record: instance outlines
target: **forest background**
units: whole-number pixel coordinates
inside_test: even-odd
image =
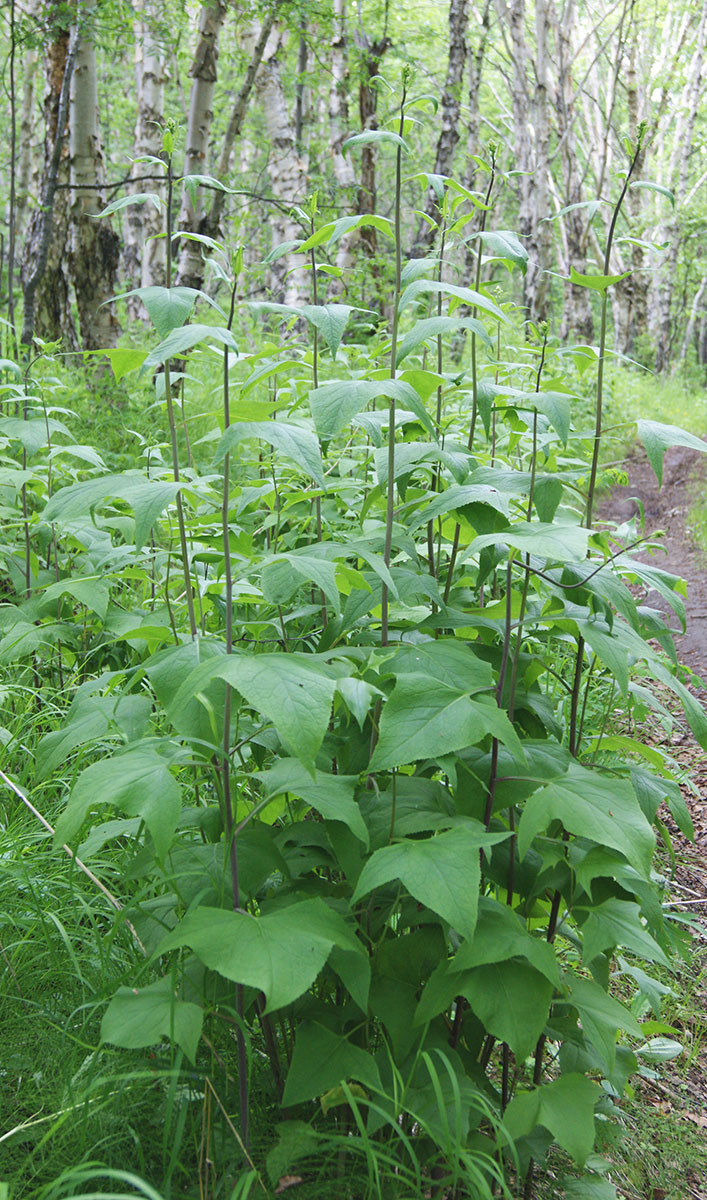
[[[516,228],[530,254],[521,297],[532,322],[550,321],[553,335],[591,344],[597,323],[590,292],[563,281],[601,265],[611,210],[604,196],[607,183],[623,164],[623,137],[634,138],[642,121],[648,128],[635,176],[671,188],[674,205],[647,188],[630,191],[625,222],[614,245],[614,272],[632,272],[610,295],[615,349],[661,371],[707,362],[707,276],[702,237],[707,170],[703,110],[707,25],[706,6],[627,0],[614,4],[552,3],[474,4],[459,0],[416,5],[414,14],[395,4],[307,4],[182,6],[82,6],[85,26],[75,64],[70,54],[72,9],[62,4],[10,9],[15,37],[6,82],[14,102],[7,116],[14,153],[6,160],[6,178],[14,188],[4,249],[5,273],[27,285],[36,271],[45,224],[39,205],[50,184],[64,71],[75,71],[53,202],[53,229],[46,267],[36,289],[34,329],[45,340],[63,339],[64,350],[114,345],[127,316],[98,306],[120,290],[164,282],[165,239],[155,241],[161,216],[150,203],[122,210],[109,226],[92,218],[135,179],[134,190],[160,191],[153,164],[132,162],[135,156],[159,156],[164,119],[177,122],[185,173],[213,175],[236,194],[205,189],[182,199],[179,228],[245,244],[247,265],[298,238],[301,228],[290,210],[315,191],[326,219],[353,213],[392,213],[392,162],[373,143],[357,154],[343,143],[350,132],[387,127],[403,63],[414,67],[416,87],[438,99],[438,120],[420,122],[414,134],[414,157],[425,171],[453,177],[470,190],[480,186],[478,158],[492,142],[505,183],[496,201],[498,222]],[[379,234],[368,226],[339,245],[335,266],[347,275],[328,280],[331,294],[355,294],[359,303],[381,307],[375,288]],[[434,245],[435,198],[411,172],[406,182],[405,248],[422,255]],[[290,303],[307,294],[306,274],[283,254],[252,294]],[[204,280],[203,245],[183,242],[175,281],[198,288]],[[456,282],[468,284],[473,255],[469,254]],[[358,276],[374,263],[362,286]]]
[[[533,1198],[696,1197],[697,1142],[683,1136],[676,1160],[647,1144],[644,1086],[660,1087],[660,1063],[682,1074],[688,1097],[703,1054],[704,1018],[688,1010],[702,983],[689,900],[673,900],[678,857],[694,833],[687,763],[673,753],[677,728],[707,750],[703,684],[676,656],[672,637],[685,621],[684,584],[664,563],[640,502],[616,519],[601,506],[638,434],[660,485],[666,449],[702,456],[707,359],[706,155],[707,5],[645,0],[388,3],[10,3],[5,5],[4,116],[0,458],[0,941],[2,1046],[0,1200],[54,1200],[130,1193],[151,1200],[235,1200],[292,1189],[302,1199]]]

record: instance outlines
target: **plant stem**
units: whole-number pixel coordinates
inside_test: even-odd
[[[186,599],[191,638],[195,639],[197,635],[197,627],[193,599],[185,521],[181,492],[176,493],[176,503],[181,555],[185,586]],[[176,425],[172,395],[169,360],[164,365],[164,386],[170,436],[173,476],[175,483],[180,484],[179,456]],[[167,204],[166,223],[167,227],[166,264],[167,287],[171,288],[172,266],[172,212],[173,192],[172,153],[167,156]]]
[[[226,683],[224,707],[222,777],[222,788],[226,833],[228,840],[234,912],[243,912],[240,903],[237,833],[234,826],[230,771],[230,735],[232,700],[232,686]],[[229,513],[230,469],[230,454],[226,452],[223,470],[222,523],[225,587],[225,633],[226,655],[233,654],[233,581],[230,542]],[[238,1020],[236,1032],[241,1133],[244,1144],[249,1145],[249,1088],[247,1054],[244,1029],[244,1006],[243,985],[236,984],[236,1009]],[[223,377],[224,434],[230,426],[230,403],[228,347],[224,344]],[[228,330],[232,328],[234,316],[237,280],[233,281],[228,322]]]
[[[394,380],[396,376],[396,365],[402,266],[401,211],[402,170],[402,145],[398,144],[396,156],[395,196],[395,287],[393,299],[392,328],[390,359],[390,378]],[[396,401],[393,396],[390,402],[388,440],[386,514],[384,550],[384,562],[386,567],[390,567],[394,513],[395,473]],[[385,647],[388,643],[389,623],[389,597],[387,584],[383,582],[381,600],[381,645]],[[399,136],[402,140],[404,129],[407,83],[405,79],[400,105]]]
[[[312,360],[313,370],[313,386],[315,390],[319,387],[318,366],[318,328],[314,325],[313,338],[313,356]],[[318,304],[318,295],[315,248],[311,248],[312,284],[313,303],[316,308]],[[317,541],[321,544],[322,534],[321,498],[318,494],[315,501]],[[320,600],[323,626],[326,630],[328,622],[328,616],[326,598],[324,592],[320,588]],[[310,232],[313,236],[315,230],[314,217],[312,215]]]
[[[473,446],[478,412],[478,377],[476,333],[472,328],[471,335],[472,401],[472,413],[467,447],[470,452]],[[445,606],[447,604],[450,592],[454,568],[458,551],[461,526],[456,522],[447,574],[444,595]],[[479,234],[485,231],[488,208],[495,178],[495,155],[491,154],[491,174],[484,201],[484,208],[481,214]],[[481,281],[482,255],[482,239],[478,238],[475,278],[475,290],[478,294]],[[472,310],[472,318],[476,317],[477,309],[475,305]]]

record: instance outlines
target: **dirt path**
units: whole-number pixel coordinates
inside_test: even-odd
[[[690,959],[677,967],[672,986],[677,999],[670,1001],[668,1017],[684,1044],[683,1056],[663,1065],[654,1081],[639,1084],[643,1118],[652,1130],[645,1143],[641,1185],[635,1177],[621,1179],[620,1193],[628,1200],[688,1200],[707,1200],[707,1151],[704,1139],[707,1122],[707,996],[705,964],[707,957],[707,759],[673,701],[669,706],[677,719],[670,736],[654,725],[645,727],[645,740],[666,750],[690,774],[697,790],[682,788],[695,825],[695,844],[688,843],[668,820],[678,860],[669,887],[674,907],[695,919]],[[695,497],[707,489],[707,457],[679,447],[666,452],[661,489],[643,451],[638,447],[626,463],[629,485],[615,489],[600,508],[599,519],[622,522],[635,516],[643,505],[647,535],[662,531],[664,552],[643,553],[639,557],[683,578],[687,584],[686,631],[680,634],[676,618],[670,613],[669,624],[676,629],[676,645],[679,660],[695,674],[687,685],[707,708],[707,555],[696,544],[688,528],[688,514]],[[663,599],[652,591],[643,602],[662,611],[671,612]]]
[[[707,488],[707,456],[682,448],[669,449],[664,459],[663,484],[660,488],[644,451],[639,446],[626,463],[629,485],[615,489],[600,508],[600,519],[623,522],[639,514],[639,503],[644,509],[646,534],[651,537],[661,532],[662,550],[638,554],[638,558],[661,567],[685,580],[687,587],[685,633],[680,632],[678,621],[662,597],[650,591],[644,599],[645,603],[668,614],[668,622],[675,630],[675,639],[679,661],[695,673],[688,685],[700,702],[707,707],[707,553],[696,544],[687,526],[689,510],[696,494]],[[707,895],[707,756],[692,736],[684,720],[679,720],[669,742],[670,751],[691,774],[700,794],[685,792],[695,825],[697,858],[704,870],[702,895]]]

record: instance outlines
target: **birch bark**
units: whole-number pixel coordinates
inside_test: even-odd
[[[161,127],[164,122],[164,93],[167,77],[166,56],[157,29],[158,11],[155,0],[135,0],[136,26],[135,69],[138,105],[135,133],[135,155],[160,157],[162,144]],[[130,206],[127,210],[124,253],[124,265],[127,277],[138,286],[164,285],[166,276],[166,246],[164,238],[159,237],[163,227],[162,217],[152,204]],[[164,190],[155,178],[155,164],[134,163],[132,173],[135,183],[131,189],[135,192],[147,191],[158,192]],[[127,302],[132,315],[137,316],[141,306],[135,297]],[[145,176],[152,176],[147,184],[138,182]]]
[[[71,85],[69,132],[71,199],[71,233],[69,266],[76,296],[83,349],[95,349],[114,346],[120,333],[120,327],[113,305],[104,303],[116,294],[120,246],[119,236],[106,220],[98,221],[95,216],[104,203],[102,188],[104,182],[103,159],[98,118],[96,47],[87,28],[81,38]]]
[[[283,35],[277,32],[268,40],[256,78],[257,93],[262,104],[270,154],[268,164],[268,171],[273,195],[279,202],[273,209],[271,224],[274,245],[297,240],[302,236],[302,228],[290,214],[291,206],[305,199],[308,187],[306,164],[297,149],[295,127],[289,112],[281,75],[281,59],[284,49]],[[308,277],[298,256],[287,253],[274,261],[271,272],[275,290],[284,303],[296,306],[307,302],[309,291]],[[252,47],[257,42],[262,28],[253,25],[248,39]]]
[[[218,42],[226,11],[225,0],[217,0],[201,8],[197,45],[190,73],[192,79],[187,127],[184,171],[185,175],[205,173],[211,125],[213,116],[212,107],[214,90],[217,78]],[[199,286],[203,278],[203,257],[200,243],[184,239],[180,252],[177,274],[177,284],[185,286]],[[179,223],[179,228],[184,231],[197,232],[205,216],[204,191],[200,188],[191,193],[184,187]]]
[[[436,148],[434,174],[450,176],[453,169],[454,157],[460,134],[459,130],[464,69],[468,55],[466,38],[469,18],[469,0],[450,0],[449,13],[449,46],[447,72],[441,102],[441,126]],[[425,215],[429,220],[421,219],[418,225],[413,252],[415,256],[423,256],[434,243],[437,228],[438,206],[434,192],[430,188],[426,198]]]
[[[343,143],[349,132],[349,117],[348,96],[349,78],[346,0],[333,0],[333,14],[334,24],[331,48],[331,85],[329,93],[329,129],[333,171],[339,203],[349,209],[355,195],[356,179],[351,154],[344,148]],[[338,245],[336,265],[344,273],[352,267],[357,239],[355,234],[343,236]],[[346,285],[342,279],[338,287]]]
[[[67,190],[69,151],[64,137],[68,103],[65,108],[61,131],[59,127],[62,89],[69,50],[69,31],[60,24],[60,5],[56,2],[46,15],[57,30],[47,49],[45,59],[45,84],[43,104],[44,132],[44,163],[39,191],[43,204],[34,209],[28,225],[21,262],[21,280],[25,296],[23,343],[28,344],[34,333],[49,341],[61,340],[68,351],[78,349],[78,339],[72,314],[70,281],[66,267],[66,250],[69,226],[69,194]],[[57,184],[65,185],[57,191]]]
[[[562,208],[581,203],[584,198],[580,163],[576,135],[575,87],[572,68],[572,43],[577,13],[575,0],[568,0],[560,14],[553,19],[557,57],[556,117],[559,153],[562,169]],[[561,339],[576,338],[583,342],[592,343],[594,335],[593,317],[588,290],[569,284],[566,286],[561,329]],[[587,219],[585,210],[574,208],[562,217],[563,231],[564,271],[569,276],[572,267],[580,273],[586,273],[587,241]]]
[[[683,95],[683,99],[675,131],[674,151],[671,164],[671,178],[677,177],[674,187],[676,211],[668,226],[669,245],[657,298],[658,322],[656,344],[656,369],[661,372],[668,366],[673,339],[672,320],[672,305],[681,240],[680,207],[685,198],[688,188],[690,159],[692,154],[695,128],[703,85],[705,65],[705,52],[707,40],[707,0],[703,0],[700,11],[694,52]]]

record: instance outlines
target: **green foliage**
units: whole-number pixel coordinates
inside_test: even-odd
[[[679,581],[637,561],[590,521],[597,473],[574,378],[557,346],[513,345],[512,320],[488,292],[415,276],[392,296],[392,336],[359,342],[348,304],[309,304],[282,348],[260,330],[258,349],[239,350],[229,325],[186,324],[201,298],[184,288],[141,292],[159,340],[113,370],[167,368],[161,394],[174,418],[169,360],[195,349],[185,381],[184,428],[193,432],[186,471],[146,429],[143,470],[113,470],[72,450],[71,421],[47,420],[42,401],[27,397],[27,416],[2,419],[3,592],[0,653],[11,674],[13,704],[41,678],[52,687],[56,708],[39,742],[34,785],[63,799],[53,846],[79,848],[92,870],[109,861],[112,884],[128,906],[100,919],[110,943],[131,932],[124,970],[85,990],[102,1024],[89,1041],[95,1060],[130,1061],[149,1045],[170,1067],[158,1080],[166,1112],[160,1184],[172,1185],[186,1128],[207,1156],[216,1063],[228,1094],[219,1161],[226,1163],[240,1137],[243,1194],[261,1179],[246,1147],[250,1113],[291,1110],[268,1165],[283,1174],[293,1160],[316,1182],[310,1158],[360,1173],[370,1198],[422,1194],[431,1174],[460,1195],[491,1197],[556,1143],[583,1169],[595,1145],[595,1113],[609,1118],[637,1059],[671,1052],[608,987],[615,952],[666,965],[677,937],[650,870],[660,803],[676,799],[662,762],[658,782],[600,728],[584,726],[590,706],[640,708],[653,680],[674,690],[699,736],[707,736],[704,715],[676,676],[668,625],[637,602],[630,586],[650,578],[680,611]],[[524,270],[522,247],[512,231],[487,229],[470,243],[477,254]],[[693,444],[682,430],[645,421],[641,429],[658,469],[665,444]],[[453,362],[444,341],[464,328],[472,344],[471,368]],[[622,975],[658,1005],[661,992],[629,957]],[[316,230],[299,253],[321,252],[345,230],[331,223]],[[397,134],[373,131],[348,143],[405,148]],[[438,341],[443,370],[430,372],[425,349]],[[605,292],[620,276],[576,280]],[[243,313],[243,325],[288,315]]]

